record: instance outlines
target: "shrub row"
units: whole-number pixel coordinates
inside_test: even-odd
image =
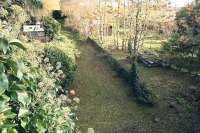
[[[119,77],[123,79],[133,88],[134,94],[136,97],[138,102],[142,104],[153,105],[156,103],[156,99],[157,99],[155,95],[150,91],[152,90],[147,89],[146,85],[144,83],[140,83],[139,80],[139,79],[135,65],[133,65],[132,69],[131,67],[131,71],[126,70],[114,57],[113,59],[113,56],[101,47],[93,40],[89,38],[87,40],[88,44],[92,45],[96,50],[103,54],[104,54],[104,58],[106,61],[111,67],[118,75]]]
[[[137,100],[140,104],[151,105],[151,106],[155,104],[156,104],[157,100],[157,96],[148,88],[147,87],[145,83],[141,83],[138,75],[137,66],[135,63],[134,65],[132,65],[130,72],[130,82],[129,82],[131,85],[133,89],[134,93],[137,98]]]
[[[60,49],[55,46],[46,46],[44,49],[45,58],[46,57],[48,57],[52,65],[56,66],[56,63],[59,62],[62,64],[62,68],[61,69],[65,75],[65,78],[63,79],[61,84],[63,88],[68,89],[69,85],[70,86],[74,79],[74,74],[76,69],[76,65],[72,58],[65,52],[64,51]]]

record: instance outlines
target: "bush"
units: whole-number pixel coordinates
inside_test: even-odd
[[[163,49],[165,54],[164,58],[168,60],[170,64],[174,66],[180,70],[186,70],[191,73],[196,72],[200,72],[200,63],[199,59],[200,55],[200,47],[199,43],[200,39],[199,40],[200,34],[200,13],[199,11],[200,7],[198,6],[190,5],[186,7],[184,7],[177,13],[176,17],[176,21],[177,29],[172,35],[168,42],[164,44]]]
[[[138,95],[137,99],[140,103],[145,104],[152,106],[156,104],[157,102],[157,96],[148,88],[147,87],[145,83],[140,83],[139,87],[140,85],[140,90],[139,90],[137,95]]]
[[[25,10],[21,7],[17,5],[11,5],[9,10],[10,10],[9,12],[10,16],[8,16],[8,23],[10,27],[11,25],[12,29],[10,32],[6,31],[4,31],[6,32],[2,34],[5,34],[6,36],[7,37],[13,39],[17,37],[18,37],[19,33],[20,34],[22,26],[29,18],[29,16]]]
[[[37,84],[36,80],[35,75],[31,69],[31,66],[29,65],[25,62],[21,60],[15,60],[12,55],[13,55],[14,49],[19,48],[25,50],[24,46],[22,45],[20,41],[16,40],[10,41],[10,43],[7,39],[3,38],[0,38],[0,57],[1,55],[0,62],[0,115],[1,119],[0,126],[0,132],[17,132],[15,131],[21,132],[23,128],[22,127],[28,123],[23,121],[24,115],[27,119],[31,119],[28,115],[31,104],[33,100],[33,93],[35,92]],[[20,124],[24,122],[23,126]]]
[[[57,35],[60,33],[61,28],[61,24],[53,18],[49,17],[44,17],[43,19],[45,31],[46,35],[50,37],[50,39],[52,39]]]
[[[133,66],[132,64],[131,73],[130,71],[131,78],[131,82],[133,89],[133,91],[139,103],[148,105],[152,105],[156,104],[157,100],[157,98],[155,94],[153,94],[153,92],[149,89],[147,89],[146,85],[143,83],[139,83],[139,79],[137,71],[137,67],[135,63]]]
[[[43,52],[44,45],[40,44],[39,46],[37,42],[34,44],[27,44],[26,47],[28,48],[26,52],[19,51],[14,54],[18,58],[23,58],[23,60],[27,60],[31,62],[32,66],[36,67],[37,75],[37,88],[35,92],[34,91],[33,99],[31,103],[30,108],[31,111],[28,111],[24,116],[23,114],[23,128],[21,128],[27,131],[25,132],[33,132],[37,133],[44,132],[66,132],[71,133],[76,132],[76,117],[74,113],[75,109],[75,104],[74,102],[70,103],[66,102],[69,98],[69,95],[58,95],[58,90],[63,87],[61,87],[56,76],[52,76],[46,68],[45,69],[42,62],[44,59],[44,50]],[[57,75],[57,69],[55,66],[53,69],[54,72],[56,69],[55,75]],[[52,64],[48,63],[48,69],[53,66]],[[27,113],[31,116],[29,117],[31,118],[27,119]],[[58,69],[59,71],[60,73],[60,69]]]
[[[54,46],[48,46],[46,47],[45,47],[44,51],[45,57],[49,58],[50,61],[53,66],[55,67],[57,66],[57,62],[60,62],[62,65],[61,69],[63,72],[65,76],[61,82],[62,87],[66,89],[67,90],[73,81],[74,80],[74,76],[76,68],[76,66],[72,58],[70,58],[68,54],[65,52]]]

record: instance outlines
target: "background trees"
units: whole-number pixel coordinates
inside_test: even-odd
[[[91,25],[93,25],[93,20],[95,20],[97,16],[94,15],[94,10],[96,7],[96,1],[80,0],[73,0],[69,1],[61,1],[61,9],[63,13],[66,17],[65,24],[66,26],[73,27],[75,29],[79,30],[79,32],[83,35],[84,35],[88,36],[89,32],[91,29]]]
[[[190,5],[188,6],[183,8],[177,13],[176,17],[176,21],[177,29],[172,35],[170,40],[164,45],[163,49],[169,52],[168,61],[173,64],[181,70],[185,69],[187,71],[192,72],[196,72],[200,70],[200,61],[199,63],[200,55],[200,44],[199,46],[200,38],[200,16],[199,18],[200,12],[199,13],[200,6]]]

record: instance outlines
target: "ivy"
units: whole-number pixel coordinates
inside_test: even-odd
[[[35,84],[32,82],[36,82],[32,78],[25,73],[23,72],[24,62],[19,60],[14,60],[13,55],[13,53],[15,49],[19,49],[26,50],[26,49],[19,40],[15,40],[9,41],[5,38],[0,38],[0,119],[1,117],[0,130],[2,132],[20,132],[21,123],[23,123],[21,118],[29,113],[29,106],[32,100],[32,94],[34,93],[34,89],[31,88],[32,84]]]

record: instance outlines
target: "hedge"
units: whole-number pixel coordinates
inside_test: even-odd
[[[131,71],[126,70],[114,57],[113,59],[113,56],[101,47],[93,40],[89,38],[88,37],[87,42],[88,44],[95,48],[98,52],[103,53],[104,57],[104,58],[106,61],[111,67],[118,75],[119,77],[123,79],[132,87],[134,94],[135,95],[138,102],[142,104],[148,105],[152,105],[156,104],[157,100],[157,97],[151,90],[147,89],[146,85],[144,83],[140,83],[139,78],[137,73],[137,69],[135,65],[132,66]]]
[[[66,91],[72,83],[73,82],[76,68],[76,65],[72,58],[65,52],[55,46],[47,46],[44,48],[45,56],[49,58],[50,61],[55,67],[57,62],[61,62],[62,66],[61,69],[65,75],[66,77],[63,79],[61,84],[64,89],[65,87]]]

